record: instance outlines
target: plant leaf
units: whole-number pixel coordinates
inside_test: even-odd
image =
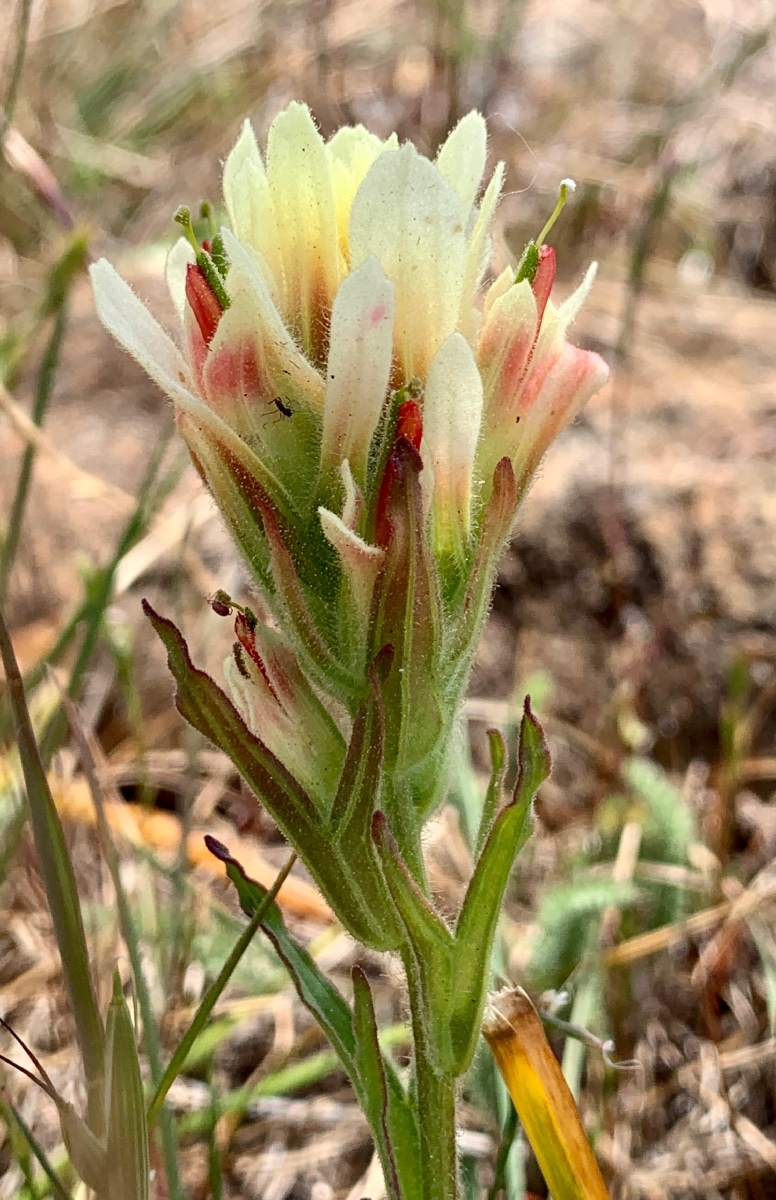
[[[419,823],[438,798],[439,765],[436,754],[445,728],[439,697],[439,647],[442,611],[437,570],[427,539],[420,480],[423,464],[419,454],[406,438],[399,436],[391,452],[385,472],[385,497],[381,497],[382,521],[390,530],[384,563],[376,582],[371,635],[373,654],[389,643],[395,649],[395,663],[384,688],[386,719],[386,762],[392,774],[411,773],[415,784],[411,795],[401,795],[400,803],[417,803]],[[407,814],[394,813],[386,796],[386,810],[393,829],[404,850],[400,829],[407,823]]]
[[[272,904],[262,920],[262,928],[270,939],[289,973],[300,998],[319,1023],[333,1046],[359,1095],[362,1105],[366,1105],[366,1097],[361,1093],[356,1058],[356,1044],[351,1011],[345,999],[319,969],[306,949],[289,934],[277,904]],[[252,916],[267,894],[267,889],[247,876],[242,866],[221,843],[209,836],[206,840],[209,850],[225,865],[228,877],[236,888],[241,906],[246,915]]]
[[[104,1032],[92,984],[88,951],[73,869],[67,850],[62,827],[45,773],[29,714],[22,680],[7,627],[0,616],[0,649],[16,726],[18,746],[24,774],[32,828],[67,988],[75,1019],[77,1035],[87,1086],[87,1119],[92,1132],[98,1137],[103,1133],[105,1054]]]
[[[166,648],[169,667],[177,682],[176,706],[187,721],[227,755],[253,789],[262,799],[294,845],[321,833],[315,804],[286,768],[248,728],[237,710],[219,686],[204,672],[194,666],[185,639],[172,621],[159,615],[147,601],[143,601],[143,609]]]
[[[492,729],[487,731],[491,761],[491,773],[479,825],[475,850],[475,859],[480,856],[485,841],[492,828],[493,822],[500,803],[506,770],[507,760],[506,747],[503,736],[498,730]]]
[[[368,1099],[363,1092],[356,1060],[357,1048],[351,1009],[342,995],[320,970],[308,952],[287,930],[279,906],[274,902],[268,909],[262,921],[262,928],[270,939],[289,973],[301,1000],[320,1024],[337,1053],[356,1090],[363,1107],[367,1110]],[[236,888],[242,909],[248,916],[252,916],[266,897],[267,889],[247,876],[242,866],[221,843],[208,835],[207,840],[208,849],[225,865],[228,877]],[[395,1086],[400,1087],[396,1078]]]
[[[409,1181],[419,1177],[417,1166],[418,1137],[414,1116],[395,1070],[380,1050],[371,998],[365,976],[358,968],[354,969],[355,1017],[343,996],[319,969],[307,950],[288,932],[278,906],[273,902],[262,919],[262,926],[288,971],[301,1000],[319,1023],[348,1075],[371,1127],[386,1175],[386,1183],[392,1200],[422,1200]],[[248,877],[241,865],[215,838],[207,837],[208,848],[226,865],[227,874],[236,889],[244,912],[251,917],[266,898],[267,890]],[[397,1178],[402,1180],[402,1189],[397,1189]]]
[[[395,1072],[382,1054],[370,988],[365,973],[357,965],[352,972],[354,991],[354,1025],[356,1037],[357,1065],[370,1106],[367,1113],[384,1170],[387,1193],[394,1200],[423,1200],[418,1168],[420,1144],[415,1114]]]
[[[369,693],[357,714],[331,815],[332,840],[347,858],[362,889],[365,902],[382,931],[382,942],[396,950],[402,941],[399,918],[387,887],[371,832],[372,817],[380,796],[384,740],[384,716],[381,691],[381,685],[390,670],[393,659],[392,647],[385,647],[372,664],[369,674]]]
[[[229,757],[248,784],[263,801],[294,849],[298,852],[340,920],[359,941],[378,949],[389,949],[384,943],[346,855],[332,844],[329,854],[321,854],[321,843],[330,840],[327,824],[304,789],[266,745],[249,730],[234,705],[211,678],[193,665],[185,640],[173,622],[159,616],[145,600],[142,606],[167,649],[170,668],[178,684],[176,703],[180,712],[191,724]]]
[[[541,727],[531,711],[530,700],[526,698],[520,733],[518,756],[519,771],[512,799],[496,817],[476,865],[466,893],[456,928],[453,973],[455,988],[450,991],[450,1035],[455,1057],[455,1073],[462,1073],[467,1069],[474,1054],[487,992],[490,955],[505,891],[515,859],[530,834],[532,802],[537,789],[550,773],[550,757]]]
[[[379,852],[383,871],[394,902],[402,920],[419,982],[415,990],[425,1005],[423,1016],[437,1061],[436,1065],[441,1072],[449,1073],[452,1056],[449,1025],[446,1018],[451,996],[458,986],[454,976],[455,952],[453,937],[410,873],[400,854],[383,813],[376,812],[373,819],[373,836]]]
[[[149,1156],[145,1101],[134,1030],[117,968],[114,972],[113,993],[107,1014],[106,1031],[108,1070],[108,1107],[107,1151],[109,1187],[105,1193],[105,1200],[148,1200],[149,1184]]]

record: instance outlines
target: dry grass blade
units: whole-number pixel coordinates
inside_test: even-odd
[[[541,1019],[527,995],[521,988],[499,993],[492,998],[483,1025],[483,1032],[510,1093],[526,1134],[555,1200],[608,1200],[608,1191],[586,1136],[573,1097],[547,1039]]]
[[[267,888],[271,887],[277,877],[277,869],[261,853],[254,842],[225,829],[194,830],[184,835],[182,822],[175,814],[147,809],[138,805],[128,805],[118,800],[106,799],[104,805],[106,822],[112,833],[119,835],[131,844],[144,847],[155,853],[176,854],[185,835],[186,856],[190,865],[202,868],[212,876],[225,877],[225,868],[208,852],[205,842],[206,833],[213,833],[228,845],[230,852],[244,862],[251,877]],[[65,782],[53,775],[51,783],[58,810],[64,818],[92,826],[97,825],[97,811],[87,781],[79,777]],[[291,876],[283,884],[278,899],[281,906],[299,916],[325,922],[331,921],[331,910],[314,887],[304,880]]]

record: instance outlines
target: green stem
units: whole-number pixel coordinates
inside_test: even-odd
[[[296,860],[296,854],[292,853],[254,913],[231,952],[218,975],[205,994],[190,1025],[184,1034],[158,1084],[148,1108],[147,1119],[150,1128],[162,1112],[165,1098],[172,1084],[180,1073],[187,1057],[199,1033],[203,1030],[216,1003],[253,938],[258,932],[282,885]]]
[[[140,487],[135,507],[121,535],[109,564],[94,576],[84,613],[85,621],[84,637],[72,668],[66,690],[70,699],[77,699],[84,679],[99,641],[105,612],[112,598],[116,572],[122,559],[144,532],[154,512],[166,493],[164,482],[157,488],[157,478],[173,429],[168,427],[156,444]],[[40,739],[40,751],[44,764],[48,765],[67,732],[67,720],[61,704],[53,714]]]
[[[421,1001],[422,979],[416,967],[411,951],[407,949],[402,954],[407,981],[414,1041],[414,1094],[420,1138],[421,1168],[424,1200],[456,1200],[458,1193],[458,1169],[455,1136],[456,1096],[456,1078],[452,1075],[440,1073],[434,1063],[430,1037],[424,1016],[425,1005]]]
[[[32,0],[22,0],[19,14],[17,42],[9,79],[0,115],[0,150],[12,120],[14,110],[23,68],[27,45],[32,6]]]
[[[0,551],[0,607],[4,606],[10,578],[20,539],[23,521],[32,475],[35,456],[35,446],[30,442],[24,451],[3,545]],[[63,302],[57,313],[38,378],[32,413],[33,423],[39,428],[42,424],[53,387],[64,332],[67,321],[67,301]]]

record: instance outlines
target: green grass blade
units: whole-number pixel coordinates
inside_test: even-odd
[[[189,1027],[179,1042],[149,1105],[147,1117],[149,1128],[153,1125],[160,1113],[169,1088],[180,1072],[195,1041],[207,1022],[212,1011],[248,946],[260,928],[297,856],[292,854],[261,903],[256,909],[218,975],[205,994]]]
[[[144,1038],[153,1086],[157,1087],[163,1074],[161,1045],[141,958],[136,926],[121,878],[118,857],[105,814],[105,800],[96,772],[92,755],[75,707],[65,695],[63,701],[69,720],[71,730],[79,751],[82,766],[94,801],[102,847],[114,887],[120,927],[128,952],[143,1025]],[[172,1116],[166,1108],[161,1114],[160,1126],[170,1200],[185,1200],[180,1178],[176,1132]]]
[[[11,69],[9,82],[3,100],[3,110],[0,116],[0,147],[11,123],[22,74],[27,45],[32,6],[32,0],[21,0],[18,22],[18,31],[16,48]]]
[[[302,1061],[285,1066],[267,1075],[257,1083],[229,1091],[218,1098],[218,1111],[214,1116],[211,1106],[200,1111],[186,1114],[179,1121],[179,1134],[187,1138],[206,1134],[214,1121],[224,1115],[245,1115],[253,1102],[268,1097],[289,1095],[296,1091],[308,1089],[318,1084],[333,1072],[344,1069],[340,1055],[332,1050],[324,1050],[307,1057]],[[410,1042],[410,1032],[406,1024],[397,1024],[384,1029],[380,1035],[380,1046],[384,1051],[396,1046],[407,1047]],[[386,1058],[389,1069],[393,1070]]]
[[[35,459],[35,447],[29,442],[24,451],[0,555],[0,608],[4,607],[12,570],[18,548]],[[39,427],[43,421],[52,390],[68,315],[67,301],[65,300],[57,313],[39,374],[31,417],[35,425]]]
[[[0,1149],[4,1150],[6,1140],[9,1146],[11,1160],[15,1163],[22,1175],[24,1182],[23,1188],[19,1195],[19,1200],[28,1200],[35,1195],[35,1183],[33,1173],[33,1156],[29,1142],[15,1118],[15,1113],[10,1103],[6,1101],[0,1091],[0,1115],[5,1127],[0,1145]]]
[[[71,698],[77,698],[98,641],[105,611],[111,599],[116,573],[124,557],[146,531],[154,514],[177,480],[179,471],[173,467],[159,483],[157,477],[173,432],[171,425],[160,439],[152,455],[138,494],[136,505],[119,537],[113,556],[106,566],[95,573],[86,597],[67,622],[49,653],[25,677],[25,687],[30,691],[39,685],[48,667],[62,662],[83,626],[84,636],[66,689]],[[41,741],[41,756],[47,765],[67,728],[63,713],[53,720]],[[7,737],[13,726],[13,715],[8,704],[4,702],[0,714],[0,739]]]
[[[114,971],[113,991],[106,1022],[106,1036],[109,1086],[108,1101],[107,1157],[109,1166],[109,1192],[111,1200],[148,1200],[149,1184],[149,1151],[143,1087],[134,1029],[122,987],[117,967]]]
[[[71,699],[77,699],[98,643],[105,612],[111,600],[115,575],[121,561],[145,530],[163,493],[154,491],[157,476],[172,433],[170,428],[165,437],[161,438],[153,453],[139,493],[136,506],[127,523],[109,565],[95,576],[91,592],[83,639],[66,690]],[[41,740],[41,757],[46,764],[62,742],[68,725],[64,711],[61,707],[51,720]]]
[[[208,1157],[210,1192],[211,1200],[222,1200],[223,1194],[223,1172],[221,1150],[216,1132],[216,1128],[219,1115],[218,1099],[211,1078],[210,1082],[211,1094],[210,1111],[212,1122],[208,1136]]]
[[[502,1190],[506,1191],[506,1171],[508,1157],[516,1135],[518,1122],[517,1113],[513,1105],[510,1101],[505,1122],[503,1126],[494,1171],[494,1178],[487,1195],[487,1200],[497,1200],[498,1195]]]
[[[22,762],[33,833],[63,967],[64,976],[75,1019],[77,1035],[87,1085],[89,1125],[98,1136],[102,1133],[104,1067],[104,1033],[93,990],[85,934],[72,865],[68,855],[61,823],[55,806],[31,723],[22,681],[8,630],[0,615],[0,647],[10,698],[14,713],[19,751]]]
[[[18,1110],[13,1104],[6,1104],[0,1098],[0,1113],[8,1125],[9,1119],[15,1123],[21,1135],[26,1142],[32,1154],[38,1162],[49,1183],[51,1194],[58,1200],[71,1200],[69,1193],[58,1176],[45,1151],[42,1147]],[[35,1195],[37,1191],[31,1188],[31,1195]]]

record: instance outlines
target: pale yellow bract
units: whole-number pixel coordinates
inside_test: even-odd
[[[185,281],[194,253],[184,238],[172,249],[166,273],[183,328],[181,353],[104,259],[92,268],[97,309],[105,324],[176,402],[182,431],[196,456],[217,436],[248,472],[257,467],[247,445],[270,438],[262,424],[274,396],[285,396],[309,410],[320,424],[319,459],[310,467],[339,491],[343,468],[358,488],[363,487],[372,440],[390,392],[417,378],[422,386],[424,492],[437,552],[461,554],[480,507],[490,496],[495,465],[507,454],[523,491],[546,447],[608,377],[600,357],[570,345],[565,337],[593,282],[592,268],[575,294],[558,309],[508,269],[482,292],[491,252],[490,230],[505,175],[498,163],[479,201],[487,154],[486,122],[471,111],[452,131],[433,162],[393,136],[383,142],[360,126],[342,128],[326,143],[305,104],[293,102],[271,122],[264,158],[247,121],[224,165],[224,198],[231,226],[222,233],[229,269],[226,285],[230,302],[207,346],[186,302]],[[350,530],[350,551],[368,562],[371,549]],[[287,481],[272,467],[267,486],[282,495]],[[341,534],[332,524],[343,518],[321,511],[327,536]],[[252,388],[246,384],[245,345],[256,367]]]

